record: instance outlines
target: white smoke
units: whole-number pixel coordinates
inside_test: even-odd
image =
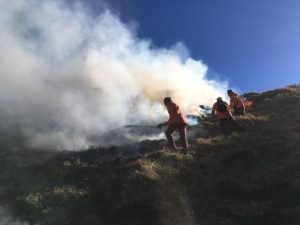
[[[0,110],[1,136],[18,139],[22,137],[21,143],[32,147],[55,148],[59,147],[70,148],[102,143],[113,143],[113,138],[102,138],[109,132],[130,123],[149,122],[157,122],[161,119],[166,120],[165,110],[161,104],[162,100],[166,95],[171,96],[182,108],[185,113],[190,113],[194,106],[200,104],[210,104],[219,96],[223,96],[224,92],[227,87],[226,83],[206,79],[207,67],[200,61],[196,61],[188,57],[188,50],[180,43],[174,44],[174,48],[168,49],[154,48],[149,40],[140,40],[133,31],[116,16],[107,10],[100,13],[97,17],[91,16],[83,6],[77,3],[70,6],[62,1],[16,0],[0,0],[0,78]]]
[[[2,207],[0,207],[0,225],[28,225],[30,224],[26,222],[22,222],[17,220],[13,218],[8,214],[7,210],[6,210]]]

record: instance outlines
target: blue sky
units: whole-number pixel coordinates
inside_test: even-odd
[[[138,25],[137,33],[140,38],[151,39],[154,45],[160,47],[169,47],[180,41],[189,49],[193,58],[201,60],[208,65],[211,71],[210,76],[217,74],[221,79],[229,81],[231,86],[244,92],[255,91],[262,91],[300,82],[300,1],[295,0],[189,0],[111,0],[107,2],[112,11],[119,14],[122,21],[127,22],[135,21]],[[101,5],[95,0],[83,1],[91,5],[96,14]]]

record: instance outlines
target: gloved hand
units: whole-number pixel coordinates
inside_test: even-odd
[[[164,125],[163,123],[160,124],[159,125],[158,123],[157,128],[161,129]]]

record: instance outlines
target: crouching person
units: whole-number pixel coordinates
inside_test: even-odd
[[[231,112],[229,106],[225,101],[224,102],[221,97],[217,98],[217,102],[213,105],[212,110],[211,117],[212,121],[216,116],[219,122],[220,130],[221,134],[225,136],[230,135],[233,131],[237,131],[241,129],[240,125],[235,121]]]
[[[162,123],[157,126],[158,128],[162,128],[163,126],[167,126],[165,133],[168,142],[168,146],[172,149],[177,150],[172,134],[174,131],[178,131],[179,133],[181,143],[182,147],[182,151],[187,154],[188,148],[188,144],[186,136],[186,131],[187,123],[178,105],[172,101],[171,97],[167,97],[165,98],[164,99],[164,103],[166,107],[169,114],[169,120],[166,122]]]

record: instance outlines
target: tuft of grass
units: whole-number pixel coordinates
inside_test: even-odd
[[[141,176],[144,176],[149,179],[154,180],[158,180],[160,179],[160,175],[158,173],[160,166],[158,162],[154,161],[144,158],[140,159],[139,158],[138,162],[140,165],[142,169],[141,171],[137,171],[137,174]]]

